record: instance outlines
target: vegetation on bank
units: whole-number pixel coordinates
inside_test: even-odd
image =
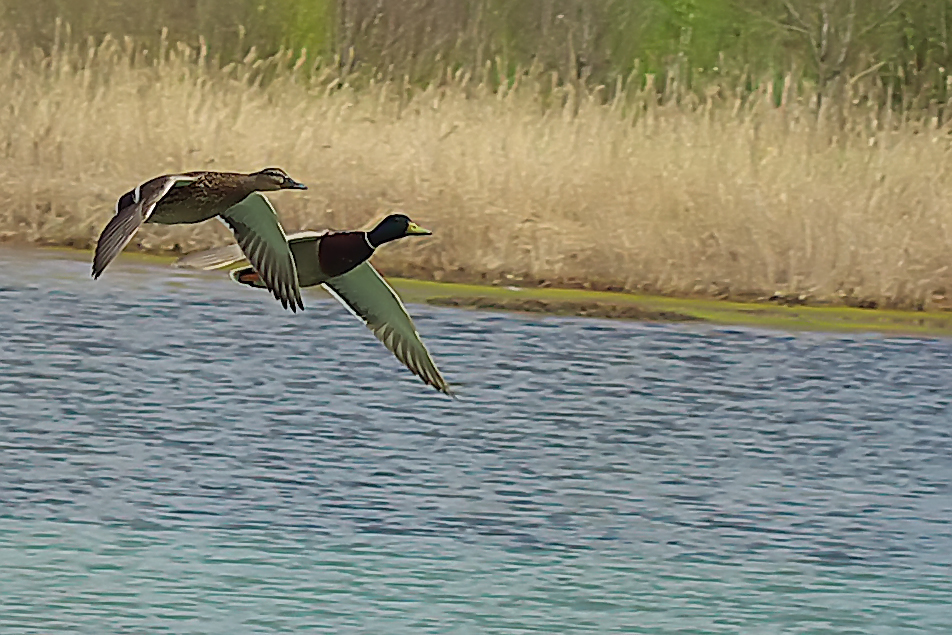
[[[0,236],[13,240],[90,246],[113,209],[117,195],[156,173],[201,168],[247,170],[278,164],[312,187],[308,192],[273,197],[288,230],[356,227],[396,207],[437,231],[433,238],[379,254],[385,271],[439,280],[540,283],[680,295],[838,302],[852,305],[915,308],[952,306],[949,134],[945,71],[944,3],[779,0],[771,2],[540,2],[567,31],[534,32],[528,14],[498,14],[530,3],[473,2],[452,4],[467,10],[420,21],[425,7],[450,7],[442,2],[413,4],[423,35],[384,13],[368,23],[349,14],[370,3],[338,2],[312,19],[327,33],[310,50],[282,49],[269,56],[260,53],[276,43],[300,43],[287,30],[238,40],[211,45],[183,34],[194,46],[165,37],[150,44],[127,38],[82,39],[79,35],[109,22],[91,17],[83,29],[59,27],[36,50],[24,44],[32,36],[26,27],[0,36],[0,169]],[[230,238],[216,223],[179,227],[150,227],[136,236],[140,249],[189,251]],[[632,11],[653,8],[679,18],[667,37],[663,29],[630,38]],[[723,42],[704,30],[743,15],[734,35]],[[916,6],[924,16],[898,40],[886,36],[913,19]],[[610,45],[617,26],[621,45],[637,47],[624,55]],[[16,1],[2,3],[8,21]],[[215,7],[201,0],[187,7]]]
[[[528,3],[509,0],[197,0],[142,1],[137,0],[0,0],[0,24],[27,50],[35,46],[49,53],[57,38],[54,17],[71,26],[75,39],[130,36],[144,48],[156,49],[162,27],[169,28],[169,38],[197,48],[202,41],[225,63],[243,59],[251,45],[265,58],[283,49],[307,49],[312,57],[321,56],[337,66],[342,75],[382,76],[428,82],[443,69],[474,71],[494,62],[502,78],[532,67],[611,86],[617,76],[626,77],[636,68],[664,75],[675,68],[681,82],[705,81],[706,73],[747,68],[758,76],[771,72],[777,79],[794,68],[821,85],[874,67],[881,76],[918,91],[930,84],[943,100],[945,69],[952,68],[952,0],[536,0]]]

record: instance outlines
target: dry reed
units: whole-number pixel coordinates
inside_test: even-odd
[[[792,77],[777,97],[770,86],[738,97],[730,82],[713,80],[704,99],[671,86],[659,93],[635,80],[612,91],[558,82],[549,75],[522,74],[512,88],[495,91],[477,77],[447,75],[424,90],[389,81],[354,89],[290,52],[216,69],[203,52],[172,45],[145,58],[128,41],[107,40],[87,47],[60,45],[51,54],[28,59],[15,51],[0,55],[0,236],[9,240],[91,246],[121,193],[155,174],[195,169],[250,170],[277,164],[311,187],[304,195],[283,193],[273,197],[287,230],[358,227],[397,207],[436,231],[432,239],[402,243],[382,250],[377,259],[386,271],[440,280],[527,281],[680,294],[744,297],[795,296],[905,307],[942,306],[952,289],[952,224],[949,129],[938,124],[927,109],[897,111],[877,105],[893,102],[873,76],[853,80],[835,112],[817,114]],[[230,239],[217,222],[192,226],[144,228],[134,242],[140,249],[189,251]]]

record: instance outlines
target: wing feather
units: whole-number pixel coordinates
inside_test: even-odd
[[[209,270],[225,267],[246,260],[244,253],[236,242],[228,245],[212,248],[188,254],[181,257],[172,264],[176,267]],[[287,241],[293,252],[296,244],[306,241],[312,241],[322,237],[324,233],[306,231],[287,235]],[[295,257],[295,264],[300,273],[302,263]]]
[[[116,212],[104,228],[97,242],[92,265],[92,277],[99,278],[106,267],[122,250],[130,241],[141,225],[149,219],[158,203],[175,184],[196,180],[195,178],[183,175],[168,175],[153,179],[137,186],[134,190],[125,194],[118,200]]]
[[[272,206],[264,196],[256,192],[251,194],[221,215],[223,220],[233,230],[239,246],[251,264],[261,277],[266,286],[285,308],[289,308],[293,311],[304,307],[300,292],[295,262],[284,231]]]
[[[367,326],[373,333],[405,366],[426,383],[449,396],[454,396],[422,341],[411,318],[397,295],[369,262],[365,262],[348,272],[324,282],[324,287]]]
[[[177,267],[207,270],[216,269],[237,263],[246,259],[244,254],[237,243],[227,245],[188,254],[174,262],[173,266]]]

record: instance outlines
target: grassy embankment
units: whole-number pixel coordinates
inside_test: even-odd
[[[713,79],[703,99],[673,84],[660,94],[636,81],[618,87],[611,99],[578,83],[554,85],[551,75],[522,76],[513,87],[495,92],[479,76],[449,75],[422,91],[389,80],[354,90],[289,54],[217,68],[199,53],[177,47],[150,58],[136,57],[132,48],[110,40],[91,48],[64,47],[40,61],[9,52],[0,56],[0,163],[5,177],[0,185],[0,236],[10,241],[90,247],[122,191],[157,173],[191,169],[251,170],[277,164],[312,187],[308,192],[273,197],[288,230],[358,227],[397,207],[436,231],[433,238],[385,248],[376,260],[388,274],[440,281],[579,287],[664,295],[907,308],[943,309],[951,292],[952,184],[946,176],[950,147],[947,128],[934,125],[929,109],[896,111],[874,105],[887,102],[874,74],[855,80],[839,118],[816,116],[794,80],[775,93],[773,83],[743,98],[730,78]],[[144,228],[132,247],[152,252],[189,251],[226,241],[229,234],[215,222],[196,226]]]

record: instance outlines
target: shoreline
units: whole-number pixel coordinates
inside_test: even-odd
[[[712,298],[678,297],[555,287],[526,287],[431,281],[391,276],[382,271],[404,302],[465,309],[490,310],[548,315],[632,320],[649,322],[702,323],[724,326],[741,326],[789,331],[848,332],[867,332],[888,335],[928,337],[952,337],[952,311],[924,311],[801,304],[793,306],[769,302],[741,302]],[[170,266],[179,256],[137,251],[120,253],[120,258],[150,264]],[[72,255],[91,254],[91,250],[60,246],[15,245],[15,248],[46,250]]]
[[[289,64],[285,54],[220,66],[192,49],[163,50],[156,58],[139,56],[119,40],[108,38],[98,45],[78,46],[37,57],[14,51],[0,77],[7,87],[0,110],[8,129],[0,239],[34,245],[92,247],[114,208],[117,194],[154,175],[199,169],[249,171],[276,162],[310,190],[270,195],[286,231],[361,228],[398,209],[434,231],[434,237],[379,254],[374,263],[389,276],[467,284],[614,291],[641,297],[711,298],[741,303],[944,311],[952,309],[952,270],[947,259],[952,238],[952,185],[944,171],[952,152],[947,132],[926,107],[894,109],[879,83],[858,82],[818,118],[812,89],[788,75],[780,108],[762,89],[738,91],[729,76],[710,77],[712,92],[700,101],[677,87],[635,80],[604,88],[575,82],[560,89],[546,70],[527,70],[501,91],[470,75],[456,72],[417,90],[389,74],[367,85],[350,85],[331,68],[318,79]],[[232,238],[222,225],[199,223],[143,228],[134,241],[141,250],[172,255],[214,246]],[[617,315],[585,299],[562,304],[565,312]],[[547,301],[514,303],[528,310],[554,310]],[[666,320],[672,316],[625,309],[625,314]],[[762,86],[778,97],[779,75]],[[465,302],[491,308],[499,298]]]

